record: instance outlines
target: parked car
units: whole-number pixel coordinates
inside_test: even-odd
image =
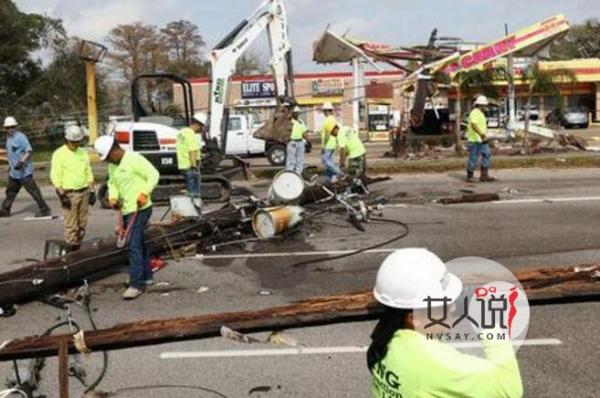
[[[539,109],[537,105],[531,105],[529,109],[529,119],[531,122],[535,122],[539,121],[540,117]],[[525,105],[520,109],[519,109],[517,113],[517,117],[519,121],[524,121],[527,108],[527,105]]]
[[[589,112],[586,107],[569,107],[571,108],[555,109],[545,117],[546,124],[553,125],[559,125],[565,128],[570,128],[574,127],[585,128],[589,127],[589,120],[588,116]]]

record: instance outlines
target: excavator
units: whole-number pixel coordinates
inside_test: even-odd
[[[263,31],[267,32],[271,56],[270,67],[274,78],[278,105],[274,117],[280,124],[267,119],[261,139],[272,140],[268,132],[274,125],[285,126],[280,130],[289,130],[289,118],[280,115],[286,115],[290,106],[294,104],[292,58],[284,0],[264,0],[257,9],[239,24],[217,44],[208,56],[211,66],[211,78],[208,133],[199,138],[203,153],[201,169],[202,181],[202,194],[204,202],[223,202],[229,199],[232,189],[229,178],[241,171],[246,175],[248,164],[237,156],[225,155],[230,110],[227,106],[230,80],[235,71],[236,62],[253,43]],[[133,121],[116,123],[111,133],[125,149],[141,153],[161,172],[161,179],[153,195],[154,200],[163,201],[183,190],[184,182],[177,169],[176,148],[176,139],[179,129],[189,125],[194,111],[192,87],[189,81],[182,77],[169,73],[140,74],[131,82],[131,96]],[[168,116],[154,114],[152,106],[144,104],[141,87],[144,82],[156,85],[157,80],[163,84],[167,81],[173,87],[182,91],[183,112]],[[104,183],[98,192],[102,204],[107,201],[107,189]]]

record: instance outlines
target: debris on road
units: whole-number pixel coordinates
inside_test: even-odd
[[[348,198],[349,203],[342,199],[344,209],[349,210],[362,195],[348,193],[355,182],[347,179],[328,187],[322,185],[306,186],[301,195],[295,202],[298,207],[290,207],[289,217],[283,217],[282,212],[272,211],[272,203],[251,197],[239,202],[235,202],[219,210],[205,214],[200,218],[192,218],[178,219],[171,223],[151,227],[146,230],[146,239],[151,255],[170,254],[174,259],[179,257],[178,249],[195,243],[198,251],[202,252],[205,247],[217,246],[233,241],[238,241],[240,236],[251,236],[256,239],[252,229],[253,214],[266,215],[256,217],[256,221],[261,221],[259,237],[272,237],[284,232],[301,221],[301,209],[307,205],[336,206],[341,198]],[[13,271],[0,274],[0,307],[26,301],[72,287],[80,285],[86,280],[92,280],[107,276],[117,271],[127,260],[127,251],[123,248],[116,248],[116,237],[108,237],[96,241],[91,245],[57,258],[53,258]],[[373,179],[365,178],[364,186],[387,180],[387,177]],[[362,208],[352,210],[358,214]]]
[[[478,194],[466,194],[461,196],[453,197],[449,197],[438,199],[435,201],[446,205],[451,204],[472,203],[491,202],[500,200],[499,194],[494,193],[482,193]]]

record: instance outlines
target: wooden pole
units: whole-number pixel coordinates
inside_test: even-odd
[[[69,383],[68,364],[69,346],[69,342],[66,338],[62,338],[58,344],[58,350],[59,372],[59,398],[69,398]]]
[[[379,315],[384,309],[373,299],[372,290],[359,292],[321,297],[283,306],[252,311],[220,313],[181,318],[143,321],[119,325],[106,329],[85,332],[85,343],[88,348],[95,351],[129,348],[146,345],[184,340],[219,336],[221,326],[227,326],[235,330],[245,333],[322,324],[328,324],[358,320]],[[600,296],[600,264],[587,267],[542,268],[527,269],[515,273],[532,304],[547,302],[549,300]],[[72,341],[72,335],[58,335],[56,336],[33,336],[9,341],[0,351],[0,361],[57,355],[57,346],[62,341]],[[70,344],[70,352],[74,353],[76,349]]]
[[[98,116],[97,111],[96,88],[96,83],[95,66],[93,62],[87,61],[85,62],[86,72],[87,100],[88,120],[89,144],[93,144],[98,136]]]

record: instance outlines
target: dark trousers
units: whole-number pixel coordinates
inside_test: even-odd
[[[152,279],[153,275],[150,266],[150,254],[147,246],[145,240],[144,232],[152,214],[152,206],[144,210],[138,211],[133,225],[131,229],[127,249],[128,247],[129,266],[128,270],[129,274],[129,285],[139,289],[144,289],[146,286],[146,281]],[[135,213],[123,216],[125,226],[127,226],[131,218]]]
[[[22,187],[28,192],[35,201],[41,211],[50,211],[49,207],[43,198],[41,193],[32,175],[22,179],[14,179],[9,176],[8,183],[6,190],[6,196],[1,206],[2,210],[9,213],[13,203]]]

